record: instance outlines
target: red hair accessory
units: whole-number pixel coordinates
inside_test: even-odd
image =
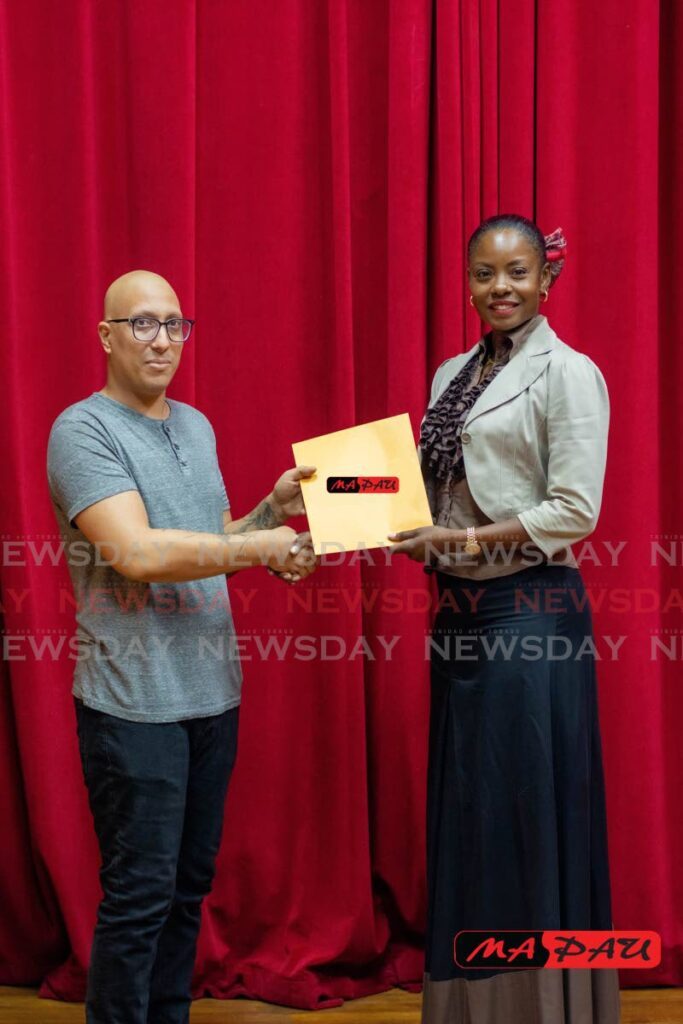
[[[567,243],[560,227],[549,235],[545,236],[546,254],[547,261],[551,264],[550,270],[552,279],[551,284],[556,280],[563,268],[567,253]]]

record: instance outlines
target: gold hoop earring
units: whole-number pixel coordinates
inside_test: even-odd
[[[474,300],[472,295],[470,295],[469,302],[470,300],[470,305],[474,307]]]
[[[540,295],[542,296],[541,301],[544,302],[548,300],[549,295],[548,290],[541,290]]]

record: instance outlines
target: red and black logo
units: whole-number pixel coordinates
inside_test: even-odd
[[[462,968],[487,970],[549,968],[649,968],[658,966],[661,959],[661,940],[658,933],[651,931],[600,931],[596,930],[576,931],[498,931],[494,932],[460,931],[454,939],[454,960]]]
[[[377,494],[398,493],[399,489],[399,477],[338,476],[327,477],[327,493]]]

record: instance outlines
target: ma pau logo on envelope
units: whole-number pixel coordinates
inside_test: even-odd
[[[327,481],[327,493],[379,494],[398,493],[400,486],[398,477],[337,476],[328,476]]]

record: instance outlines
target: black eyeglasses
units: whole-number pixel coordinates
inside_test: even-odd
[[[164,322],[152,317],[137,316],[136,317],[108,319],[107,323],[130,323],[134,338],[140,342],[149,343],[156,339],[162,326],[166,328],[169,341],[176,343],[186,342],[190,337],[195,321],[190,319],[173,317]]]

